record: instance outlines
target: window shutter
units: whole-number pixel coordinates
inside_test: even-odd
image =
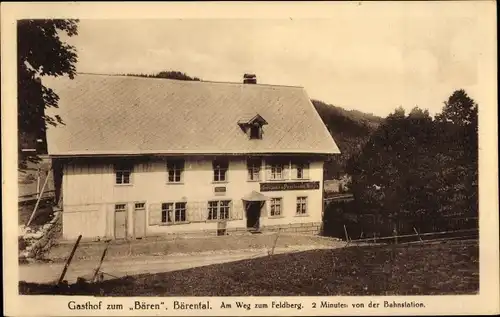
[[[185,208],[186,217],[186,221],[191,222],[195,221],[195,209],[193,205],[195,204],[191,203],[186,203]]]
[[[297,179],[297,166],[298,165],[294,164],[292,166],[292,172],[291,170],[292,175],[292,179]]]
[[[304,164],[303,171],[303,178],[308,179],[309,179],[309,163],[305,163],[307,164]]]
[[[189,213],[188,217],[190,217],[188,221],[195,222],[199,222],[205,220],[203,217],[206,207],[206,203],[205,202],[201,202],[195,201],[197,202],[192,202],[188,203],[189,207]]]
[[[284,165],[283,166],[283,177],[286,181],[287,180],[290,178],[290,169],[288,164]]]
[[[202,216],[201,218],[203,204],[200,202],[190,202],[186,204],[187,221],[192,222],[197,222],[202,221]]]
[[[271,165],[270,165],[267,163],[266,162],[265,169],[265,176],[266,180],[271,180]]]
[[[243,211],[244,213],[243,206],[243,202],[240,200],[238,200],[231,203],[230,218],[230,219],[234,220],[238,220],[243,219]]]
[[[159,225],[161,222],[161,204],[157,204],[150,204],[149,207],[149,225]]]

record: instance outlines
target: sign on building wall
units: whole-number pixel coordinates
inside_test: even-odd
[[[264,192],[265,191],[276,191],[299,190],[315,190],[320,188],[320,183],[321,182],[318,181],[314,182],[292,182],[270,183],[260,183],[260,191]]]
[[[226,187],[215,187],[214,189],[215,195],[224,195],[226,192]]]

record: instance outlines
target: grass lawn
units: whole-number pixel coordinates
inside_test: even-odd
[[[362,246],[328,250],[319,250],[277,255],[229,263],[220,264],[173,272],[154,274],[146,274],[111,280],[96,284],[83,286],[73,285],[58,293],[112,296],[276,296],[387,295],[476,294],[479,288],[478,242],[454,241],[445,243],[435,244],[384,246]],[[40,294],[54,293],[52,286],[22,283],[20,287],[20,294]]]

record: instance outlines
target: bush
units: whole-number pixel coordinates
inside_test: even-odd
[[[23,237],[18,237],[18,247],[19,251],[24,251],[26,249],[27,245],[27,244]]]

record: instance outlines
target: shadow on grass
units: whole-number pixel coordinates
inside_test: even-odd
[[[453,241],[449,243],[396,246],[379,245],[375,246],[351,247],[332,250],[319,250],[277,255],[157,274],[143,274],[100,282],[95,284],[75,284],[56,289],[52,286],[20,282],[19,289],[21,294],[49,294],[119,296],[305,296],[324,296],[341,295],[345,296],[368,295],[429,295],[452,294],[473,294],[479,291],[479,260],[477,243]]]

